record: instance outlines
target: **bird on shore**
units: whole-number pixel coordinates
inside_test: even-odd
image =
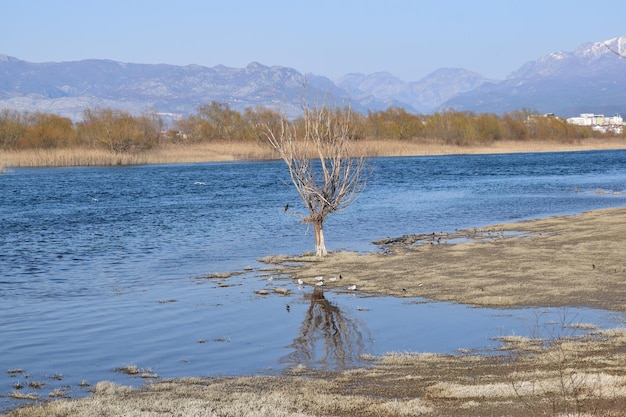
[[[302,279],[298,279],[297,281],[298,285],[303,285],[303,283],[304,283]]]
[[[347,289],[349,290],[356,291],[357,289],[356,285],[350,285],[352,286],[348,286]]]
[[[316,286],[323,286],[324,284],[324,282],[322,281],[318,281],[316,284]]]

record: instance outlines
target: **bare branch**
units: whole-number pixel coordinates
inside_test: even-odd
[[[308,211],[308,216],[303,220],[312,223],[316,233],[316,254],[323,255],[327,253],[323,238],[323,224],[328,214],[344,210],[360,195],[365,186],[368,174],[364,157],[356,155],[350,125],[352,113],[349,108],[344,110],[326,105],[317,107],[304,106],[302,119],[291,123],[284,117],[279,128],[264,125],[266,141],[277,151],[289,169],[291,180]]]

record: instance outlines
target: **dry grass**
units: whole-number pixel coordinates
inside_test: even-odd
[[[604,138],[602,139],[584,139],[571,142],[545,141],[536,140],[520,141],[505,140],[483,145],[462,146],[446,144],[440,141],[424,139],[416,140],[404,140],[368,139],[359,142],[362,152],[366,155],[374,157],[379,156],[416,156],[470,154],[492,154],[538,152],[572,151],[614,149],[626,149],[626,140],[619,138]]]
[[[0,151],[0,172],[9,167],[78,166],[100,166],[213,162],[278,159],[278,155],[266,145],[259,142],[223,141],[198,144],[165,144],[151,150],[135,153],[117,154],[100,149],[84,148],[52,149],[44,150]],[[355,152],[369,157],[392,156],[408,156],[531,152],[568,151],[611,149],[626,149],[626,139],[586,139],[572,143],[545,141],[502,141],[482,146],[462,146],[448,145],[432,140],[396,140],[368,139],[355,142]]]
[[[549,346],[532,351],[490,356],[395,353],[385,355],[368,368],[322,373],[303,369],[281,376],[268,376],[221,378],[191,378],[150,383],[140,390],[104,381],[96,385],[90,398],[50,402],[44,405],[19,408],[8,413],[7,417],[140,416],[337,416],[449,416],[486,415],[515,417],[533,415],[624,416],[626,408],[626,352],[622,349],[626,338],[626,328],[594,333],[581,339],[559,339]]]
[[[273,273],[287,273],[313,286],[315,276],[334,276],[342,274],[342,282],[326,282],[328,287],[343,290],[349,285],[356,285],[359,290],[369,293],[413,297],[420,296],[442,301],[450,301],[473,305],[497,307],[530,306],[583,306],[622,311],[626,311],[626,267],[623,256],[626,251],[626,208],[617,208],[593,211],[574,216],[564,216],[512,224],[505,224],[467,231],[463,234],[471,241],[464,243],[442,243],[431,244],[407,237],[392,241],[383,253],[361,254],[346,252],[331,253],[328,257],[311,261],[310,257],[267,258],[263,261],[281,263]]]
[[[101,149],[85,148],[52,149],[44,150],[0,151],[0,167],[84,166],[104,166],[154,164],[183,163],[216,162],[272,159],[276,157],[272,152],[260,143],[252,142],[215,142],[206,144],[184,145],[164,145],[158,148],[142,152],[118,154]]]

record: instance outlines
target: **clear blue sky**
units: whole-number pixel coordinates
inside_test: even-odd
[[[369,73],[387,71],[407,81],[417,80],[441,67],[462,67],[496,79],[502,79],[526,62],[555,51],[572,51],[582,43],[600,41],[626,35],[626,4],[621,0],[473,0],[396,0],[374,1],[321,0],[313,1],[285,0],[148,0],[113,0],[101,1],[79,0],[0,0],[0,53],[33,62],[68,61],[94,58],[136,63],[198,64],[204,66],[225,65],[231,67],[244,67],[251,62],[292,67],[300,71],[334,78],[350,72]]]

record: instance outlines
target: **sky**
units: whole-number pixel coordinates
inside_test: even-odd
[[[349,73],[371,73],[386,71],[406,81],[416,81],[440,68],[465,68],[492,79],[502,79],[525,63],[552,52],[573,50],[586,42],[597,42],[626,35],[626,4],[621,0],[429,0],[394,0],[372,1],[322,0],[310,1],[288,0],[122,0],[93,1],[79,0],[0,0],[0,53],[31,62],[56,62],[89,59],[108,59],[129,63],[217,66],[242,68],[252,62],[290,67],[302,72],[336,78]]]

